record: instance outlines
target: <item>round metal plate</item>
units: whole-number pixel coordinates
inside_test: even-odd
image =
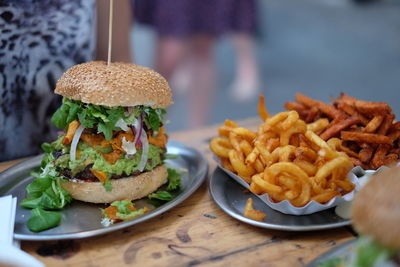
[[[247,190],[223,172],[220,168],[216,168],[209,181],[209,189],[212,197],[219,207],[229,215],[243,222],[259,227],[277,230],[290,231],[309,231],[329,229],[350,225],[352,221],[341,218],[334,213],[334,208],[309,215],[303,215],[299,216],[293,215],[289,215],[281,213],[272,209],[250,192],[246,192]],[[254,208],[266,213],[267,215],[263,221],[256,221],[243,216],[244,207],[247,200],[250,196],[253,200]]]
[[[318,257],[308,264],[307,267],[318,267],[320,262],[326,261],[332,258],[350,259],[352,253],[355,247],[357,239],[354,239],[338,246],[338,247],[332,249]]]
[[[118,223],[107,227],[101,226],[101,219],[102,215],[100,209],[106,207],[102,205],[91,204],[78,201],[74,201],[62,211],[62,221],[60,226],[44,231],[38,233],[34,233],[28,230],[25,224],[30,215],[30,211],[21,207],[17,204],[16,218],[15,221],[14,238],[22,240],[52,240],[84,238],[107,233],[117,230],[132,226],[150,219],[163,213],[179,204],[191,195],[203,182],[208,172],[208,162],[198,151],[194,149],[177,142],[169,142],[167,147],[168,153],[172,154],[179,155],[178,159],[166,160],[167,164],[173,167],[180,168],[184,168],[189,171],[182,176],[182,192],[174,199],[157,208],[154,208],[149,212],[142,216],[135,219]],[[16,165],[0,174],[0,195],[6,195],[10,194],[17,197],[18,203],[25,198],[25,190],[26,186],[33,178],[28,174],[40,165],[41,157],[40,155]],[[143,199],[135,202],[136,207],[150,206],[147,199]]]

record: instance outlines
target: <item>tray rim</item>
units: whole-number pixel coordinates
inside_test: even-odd
[[[135,219],[115,224],[110,227],[98,228],[98,229],[62,234],[44,234],[40,235],[30,234],[32,235],[14,233],[14,238],[18,240],[31,241],[46,241],[57,240],[80,239],[106,234],[115,231],[120,230],[151,219],[158,216],[180,204],[190,196],[202,185],[208,174],[209,164],[205,156],[197,149],[177,141],[169,141],[166,147],[188,150],[195,154],[198,159],[199,167],[194,174],[193,182],[189,185],[187,189],[174,199],[155,209],[151,212]],[[7,178],[7,174],[11,171],[20,172],[27,169],[22,166],[29,164],[28,167],[32,165],[39,166],[33,162],[38,162],[39,165],[42,155],[38,155],[23,161],[7,169],[0,173],[0,185],[4,186],[1,180]],[[7,195],[8,190],[0,195]],[[24,181],[23,179],[18,182]]]
[[[216,180],[215,173],[219,171],[224,175],[226,175],[230,179],[232,178],[227,174],[220,168],[217,166],[210,176],[208,183],[209,192],[214,202],[226,213],[232,217],[238,220],[251,225],[262,228],[274,230],[299,232],[324,230],[333,229],[337,228],[351,225],[351,220],[349,219],[342,222],[328,224],[322,225],[300,226],[287,226],[256,221],[243,216],[243,215],[238,213],[231,208],[229,208],[230,206],[220,202],[217,198],[215,190],[213,184],[214,180]],[[234,181],[238,186],[242,186],[235,181]],[[290,215],[293,216],[301,216],[299,215]],[[303,216],[311,216],[309,215],[300,215]]]
[[[338,254],[340,255],[336,255],[337,253],[347,249],[355,245],[358,239],[356,238],[349,240],[321,254],[315,258],[305,266],[308,267],[317,267],[319,262],[324,261],[322,260],[327,260],[333,257],[340,257],[343,253]]]

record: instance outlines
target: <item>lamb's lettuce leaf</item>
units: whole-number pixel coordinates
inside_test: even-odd
[[[124,107],[109,107],[98,105],[83,103],[84,102],[64,98],[61,106],[54,114],[51,119],[52,123],[57,127],[63,129],[67,127],[70,122],[77,119],[87,128],[93,128],[97,127],[97,132],[104,134],[106,140],[110,140],[114,131],[121,129],[114,124],[122,117],[128,124],[133,124],[135,120],[139,116],[143,116],[143,121],[147,128],[157,132],[163,123],[163,117],[166,113],[166,109],[154,109],[150,107],[140,106],[136,106],[131,109],[130,113],[125,112]]]

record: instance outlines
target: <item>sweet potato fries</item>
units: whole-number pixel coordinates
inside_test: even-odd
[[[400,157],[400,122],[394,123],[395,116],[387,103],[379,102],[368,102],[360,100],[342,93],[339,98],[333,100],[333,104],[328,104],[308,97],[302,94],[297,93],[295,102],[286,102],[285,108],[297,111],[302,119],[309,123],[313,122],[322,125],[322,121],[328,119],[329,124],[321,128],[318,133],[322,139],[326,140],[336,137],[341,140],[338,149],[348,154],[352,159],[354,164],[362,167],[365,169],[376,169],[383,165],[389,165],[399,161]]]

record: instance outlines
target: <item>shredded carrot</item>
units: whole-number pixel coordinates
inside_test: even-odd
[[[122,141],[123,137],[125,137],[126,141],[133,142],[135,138],[135,136],[131,133],[133,132],[130,131],[126,132],[119,132],[116,138],[114,139],[118,139]]]
[[[122,141],[124,137],[126,141],[133,142],[135,138],[131,131],[127,131],[129,132],[119,132],[116,138],[114,138],[109,141],[108,141],[112,146],[114,150],[119,150],[123,152],[127,152],[122,148]]]
[[[127,205],[127,208],[133,211],[137,211],[137,209],[132,205]]]
[[[116,138],[115,138],[113,139],[112,139],[108,141],[104,140],[105,143],[107,143],[107,145],[111,145],[112,146],[113,150],[118,150],[124,152],[125,152],[122,147],[122,141],[120,139]]]
[[[67,132],[65,136],[62,141],[62,144],[66,145],[70,145],[72,141],[74,135],[77,129],[80,125],[79,121],[75,120],[68,125],[68,127]]]
[[[98,145],[101,146],[103,140],[105,140],[103,136],[99,134],[83,134],[82,133],[81,138],[85,143],[94,148]]]
[[[107,177],[106,173],[105,173],[101,171],[95,170],[91,168],[90,170],[93,175],[100,181],[103,183],[105,183],[107,181]]]
[[[114,164],[117,160],[121,158],[122,154],[122,152],[118,150],[114,150],[113,152],[105,154],[106,153],[101,153],[100,151],[100,153],[104,158],[104,159],[112,164]]]
[[[122,154],[123,150],[122,148],[116,149],[117,145],[118,147],[122,146],[122,142],[119,139],[115,138],[111,140],[108,141],[104,139],[103,135],[97,134],[83,134],[82,133],[81,138],[84,142],[90,146],[103,156],[105,160],[113,164],[119,159],[120,159]],[[111,145],[113,149],[114,150],[110,153],[104,153],[99,150],[98,147],[105,148],[109,147]]]
[[[165,134],[165,129],[164,127],[160,127],[160,129],[156,137],[151,136],[151,135],[148,137],[148,141],[149,143],[159,147],[164,148],[166,147],[167,140],[167,136]]]
[[[115,214],[119,211],[118,210],[116,206],[110,206],[105,209],[104,210],[108,218],[112,220],[120,220],[119,216],[118,216]]]

